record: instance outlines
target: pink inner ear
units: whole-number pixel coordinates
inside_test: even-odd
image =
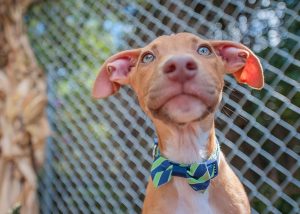
[[[93,97],[98,99],[99,98],[103,98],[108,96],[114,93],[118,90],[120,86],[116,85],[115,85],[109,80],[109,76],[108,72],[104,69],[101,69],[99,74],[96,79],[93,89],[92,94]]]
[[[129,83],[128,82],[128,75],[130,71],[132,65],[131,64],[131,59],[129,58],[119,58],[121,59],[116,59],[104,65],[100,70],[100,72],[95,81],[93,91],[92,93],[93,97],[98,98],[103,98],[111,95],[118,91],[121,85]]]
[[[100,72],[97,77],[93,87],[92,96],[96,98],[104,98],[113,94],[118,91],[122,84],[123,85],[129,83],[129,74],[132,68],[136,63],[142,49],[134,49],[132,50],[128,50],[120,52],[114,55],[107,59],[103,66],[101,67]]]
[[[231,73],[235,72],[239,70],[243,67],[245,66],[249,53],[245,50],[239,48],[228,46],[230,47],[223,47],[219,52],[219,53],[222,58],[222,59],[226,61],[225,67],[226,67],[227,72]]]
[[[234,76],[238,82],[247,84],[251,87],[259,89],[263,87],[264,81],[262,68],[258,58],[249,50],[245,47],[239,44],[243,48],[239,48],[231,45],[227,46],[224,45],[220,47],[217,52],[222,58],[225,62],[225,68],[229,73],[233,73]]]
[[[256,57],[252,55],[250,55],[250,56],[247,60],[247,62],[244,68],[234,73],[233,74],[237,80],[239,82],[248,84],[249,86],[254,88],[259,89],[263,87],[264,83],[263,73],[261,65]]]
[[[116,59],[116,60],[112,62],[107,64],[107,68],[109,71],[110,75],[109,79],[113,82],[117,82],[121,84],[127,84],[128,82],[128,74],[132,66],[129,58],[122,58],[120,59]]]

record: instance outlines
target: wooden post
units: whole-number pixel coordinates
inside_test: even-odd
[[[29,43],[23,22],[23,16],[29,6],[35,0],[0,0],[0,213],[6,213],[21,204],[21,213],[30,214],[38,213],[38,202],[36,194],[37,186],[37,180],[36,175],[38,168],[43,164],[45,139],[49,134],[48,124],[44,112],[47,101],[45,79],[43,71],[39,68]]]

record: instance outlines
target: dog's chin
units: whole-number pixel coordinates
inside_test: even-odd
[[[194,96],[188,95],[179,95],[177,96],[172,98],[165,103],[158,109],[152,111],[153,116],[158,119],[162,120],[162,121],[179,125],[184,125],[193,122],[200,121],[204,118],[209,114],[211,110],[203,101],[198,98]]]

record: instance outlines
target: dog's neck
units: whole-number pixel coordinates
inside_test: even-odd
[[[157,131],[159,144],[159,148],[162,155],[168,159],[175,162],[188,164],[192,163],[205,161],[212,154],[216,147],[215,139],[214,122],[213,118],[206,118],[205,121],[195,122],[191,123],[181,126],[174,126],[161,123],[156,121],[155,123]]]

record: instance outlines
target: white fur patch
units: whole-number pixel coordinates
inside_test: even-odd
[[[208,155],[207,150],[208,144],[210,140],[210,130],[205,131],[198,125],[196,124],[181,128],[180,131],[175,129],[164,143],[164,150],[162,155],[169,159],[178,163],[183,163],[188,164],[196,162],[202,162],[208,159]],[[209,202],[209,188],[203,193],[193,190],[187,182],[186,178],[177,177],[173,176],[173,184],[178,194],[178,201],[174,204],[171,205],[174,206],[174,213],[178,214],[195,213],[215,214],[217,212]]]
[[[174,209],[174,213],[178,214],[195,213],[201,213],[210,214],[215,213],[212,207],[209,203],[209,194],[207,190],[205,193],[196,192],[187,184],[185,179],[179,178],[175,178],[174,181],[174,185],[178,193],[179,199],[177,205],[178,206]]]

